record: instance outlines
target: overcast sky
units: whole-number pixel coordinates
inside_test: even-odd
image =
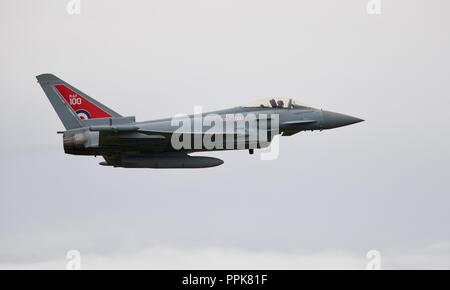
[[[69,15],[63,0],[5,0],[0,2],[0,126],[0,268],[66,268],[66,252],[75,248],[82,254],[82,268],[366,268],[368,250],[379,250],[383,268],[450,268],[450,138],[448,132],[450,121],[450,2],[446,0],[382,0],[382,15],[368,15],[365,0],[274,1],[258,0],[181,0],[141,1],[81,0],[81,15]],[[280,157],[273,161],[261,161],[257,154],[251,156],[245,151],[207,153],[226,161],[221,167],[188,170],[116,169],[97,165],[101,158],[64,155],[61,136],[55,133],[63,127],[35,79],[40,73],[53,73],[123,115],[135,115],[139,121],[192,112],[194,104],[210,110],[232,107],[266,96],[290,96],[316,107],[348,114],[365,119],[363,123],[324,132],[304,133],[282,139]]]

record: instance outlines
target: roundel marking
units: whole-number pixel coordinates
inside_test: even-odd
[[[86,120],[91,118],[90,113],[88,111],[84,110],[77,110],[76,113],[81,120]]]

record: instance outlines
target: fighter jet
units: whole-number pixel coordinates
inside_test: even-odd
[[[248,150],[251,155],[255,149],[268,147],[276,136],[290,136],[302,131],[327,130],[362,122],[363,120],[355,117],[311,107],[300,103],[291,98],[281,97],[273,97],[241,106],[207,113],[203,112],[150,121],[136,122],[135,117],[123,116],[52,74],[41,74],[36,77],[38,81],[66,129],[57,133],[62,134],[65,154],[101,156],[105,159],[99,165],[128,168],[204,168],[217,166],[223,164],[222,160],[210,157],[188,155],[197,152],[224,150]]]

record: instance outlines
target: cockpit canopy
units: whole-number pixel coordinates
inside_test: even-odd
[[[299,108],[310,108],[310,106],[300,103],[291,98],[283,97],[270,97],[272,98],[268,98],[261,100],[255,101],[248,104],[244,105],[244,107],[257,108],[282,108],[286,109]]]

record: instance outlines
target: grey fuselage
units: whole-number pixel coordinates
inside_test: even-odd
[[[148,154],[183,151],[187,153],[204,151],[231,150],[224,144],[223,149],[213,148],[214,149],[200,148],[184,149],[180,150],[173,148],[170,136],[180,127],[173,124],[174,118],[170,118],[140,122],[134,122],[134,117],[126,117],[113,120],[105,120],[101,119],[87,120],[89,126],[64,132],[65,153],[79,155],[99,155],[136,154]],[[278,108],[260,108],[236,107],[228,109],[200,114],[187,116],[191,121],[192,134],[210,131],[212,126],[202,125],[200,132],[194,131],[196,118],[203,118],[213,115],[219,116],[230,121],[226,116],[240,116],[244,118],[251,114],[257,117],[278,115],[279,123],[279,132],[284,136],[290,136],[301,131],[330,129],[360,122],[360,119],[345,115],[308,107]],[[248,149],[248,140],[236,138],[234,149]],[[269,134],[269,143],[273,136]],[[235,128],[239,121],[235,121]],[[190,132],[183,131],[184,135]],[[260,145],[256,148],[266,147]]]

